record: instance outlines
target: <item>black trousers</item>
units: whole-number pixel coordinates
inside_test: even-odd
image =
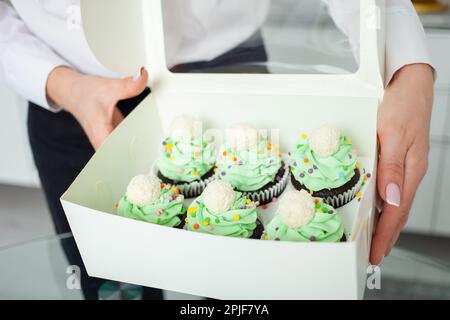
[[[34,159],[54,225],[56,232],[62,234],[71,232],[69,225],[59,199],[94,154],[94,150],[81,127],[72,115],[64,111],[57,113],[53,113],[30,102],[28,116],[28,131],[30,143]],[[250,39],[234,49],[210,61],[203,61],[175,66],[172,72],[227,72],[268,73],[264,66],[251,64],[267,61],[267,55],[259,33],[255,33]],[[88,276],[75,242],[72,238],[60,241],[70,265],[79,266],[81,271],[81,285],[85,299],[92,300],[98,299],[98,289],[104,280]],[[142,94],[132,99],[119,102],[118,107],[125,117],[150,93],[150,89],[146,89]],[[162,299],[162,291],[150,288],[144,288],[143,299]]]

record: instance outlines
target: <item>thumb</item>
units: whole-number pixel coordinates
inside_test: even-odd
[[[393,132],[393,134],[380,136],[380,144],[381,148],[378,169],[378,180],[377,178],[378,192],[383,200],[390,205],[399,207],[401,203],[401,196],[404,178],[404,165],[406,154],[406,147],[399,135]]]
[[[132,98],[137,96],[143,92],[148,82],[148,73],[144,67],[141,67],[135,76],[125,78],[117,81],[116,96],[118,100],[122,100]]]

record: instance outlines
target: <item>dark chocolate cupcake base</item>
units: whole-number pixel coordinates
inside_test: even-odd
[[[355,173],[351,180],[342,186],[338,188],[330,189],[325,189],[317,191],[312,192],[312,197],[322,198],[325,203],[337,209],[338,208],[343,206],[348,203],[354,199],[361,188],[363,180],[363,177],[359,169],[355,169]],[[299,182],[295,179],[294,175],[291,175],[291,181],[294,187],[298,190],[304,190],[310,192],[308,188]]]
[[[264,227],[262,223],[258,218],[256,222],[257,225],[254,231],[252,237],[251,235],[250,239],[255,239],[259,240],[261,239],[264,232]]]
[[[158,170],[157,174],[158,178],[164,183],[176,187],[185,198],[188,199],[194,198],[200,196],[201,194],[208,184],[216,179],[215,168],[214,166],[211,170],[204,175],[198,180],[190,182],[177,181],[170,179],[166,177]]]
[[[284,191],[288,185],[290,172],[289,169],[285,168],[285,164],[283,162],[281,167],[277,173],[274,181],[267,184],[263,187],[255,191],[246,191],[236,190],[242,192],[244,196],[248,198],[254,202],[259,202],[259,206],[268,204],[272,202],[274,198],[278,198]]]

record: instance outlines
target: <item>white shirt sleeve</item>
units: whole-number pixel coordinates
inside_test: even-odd
[[[386,40],[385,63],[385,85],[388,85],[396,72],[404,66],[409,64],[422,63],[432,65],[427,46],[426,36],[420,20],[410,0],[386,0]],[[359,0],[324,0],[335,23],[349,38],[351,48],[359,60],[359,23],[360,19],[359,6]]]
[[[408,0],[388,0],[386,3],[386,57],[385,70],[386,80],[385,84],[388,85],[396,72],[404,66],[409,64],[420,63],[424,63],[432,66],[432,62],[429,53],[424,29],[412,3]]]
[[[27,99],[43,107],[53,111],[58,111],[49,101],[46,94],[46,86],[48,77],[52,70],[57,67],[63,65],[70,65],[59,56],[44,43],[31,33],[10,4],[6,1],[0,0],[0,72],[7,83],[18,93]]]

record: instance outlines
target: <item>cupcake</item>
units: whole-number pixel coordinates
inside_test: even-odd
[[[291,177],[292,183],[297,190],[305,190],[311,193],[313,197],[323,198],[325,202],[334,207],[338,208],[346,204],[355,198],[361,187],[363,182],[363,176],[360,171],[356,156],[350,139],[342,135],[338,129],[326,126],[320,128],[311,134],[309,140],[306,135],[302,135],[302,139],[291,156]]]
[[[344,228],[338,213],[334,208],[326,204],[320,199],[314,199],[307,191],[289,190],[280,201],[276,215],[268,225],[265,232],[264,240],[287,241],[310,242],[338,242],[345,241]]]
[[[182,216],[184,215],[183,203],[184,197],[180,194],[178,189],[169,185],[164,185],[157,177],[148,175],[139,175],[132,179],[127,188],[126,195],[117,203],[118,215],[155,224],[171,227],[182,227],[184,220]]]
[[[239,192],[234,191],[232,186],[227,182],[220,180],[215,180],[208,185],[201,196],[192,203],[187,212],[186,223],[186,230],[216,235],[227,236],[241,238],[247,238],[260,239],[262,235],[263,227],[257,216],[256,204]]]
[[[255,128],[240,125],[227,129],[225,142],[220,151],[217,163],[219,179],[229,182],[233,186],[236,191],[242,192],[244,196],[261,205],[269,203],[280,195],[286,187],[288,182],[289,172],[283,161],[278,145],[273,145],[267,137],[259,136]]]
[[[193,198],[200,195],[208,183],[215,179],[214,174],[215,169],[216,149],[213,143],[204,140],[202,134],[202,125],[200,121],[196,120],[189,116],[180,116],[173,121],[170,130],[170,135],[162,142],[163,148],[163,154],[158,158],[157,162],[158,176],[165,184],[169,184],[178,188],[183,195],[187,198]]]

